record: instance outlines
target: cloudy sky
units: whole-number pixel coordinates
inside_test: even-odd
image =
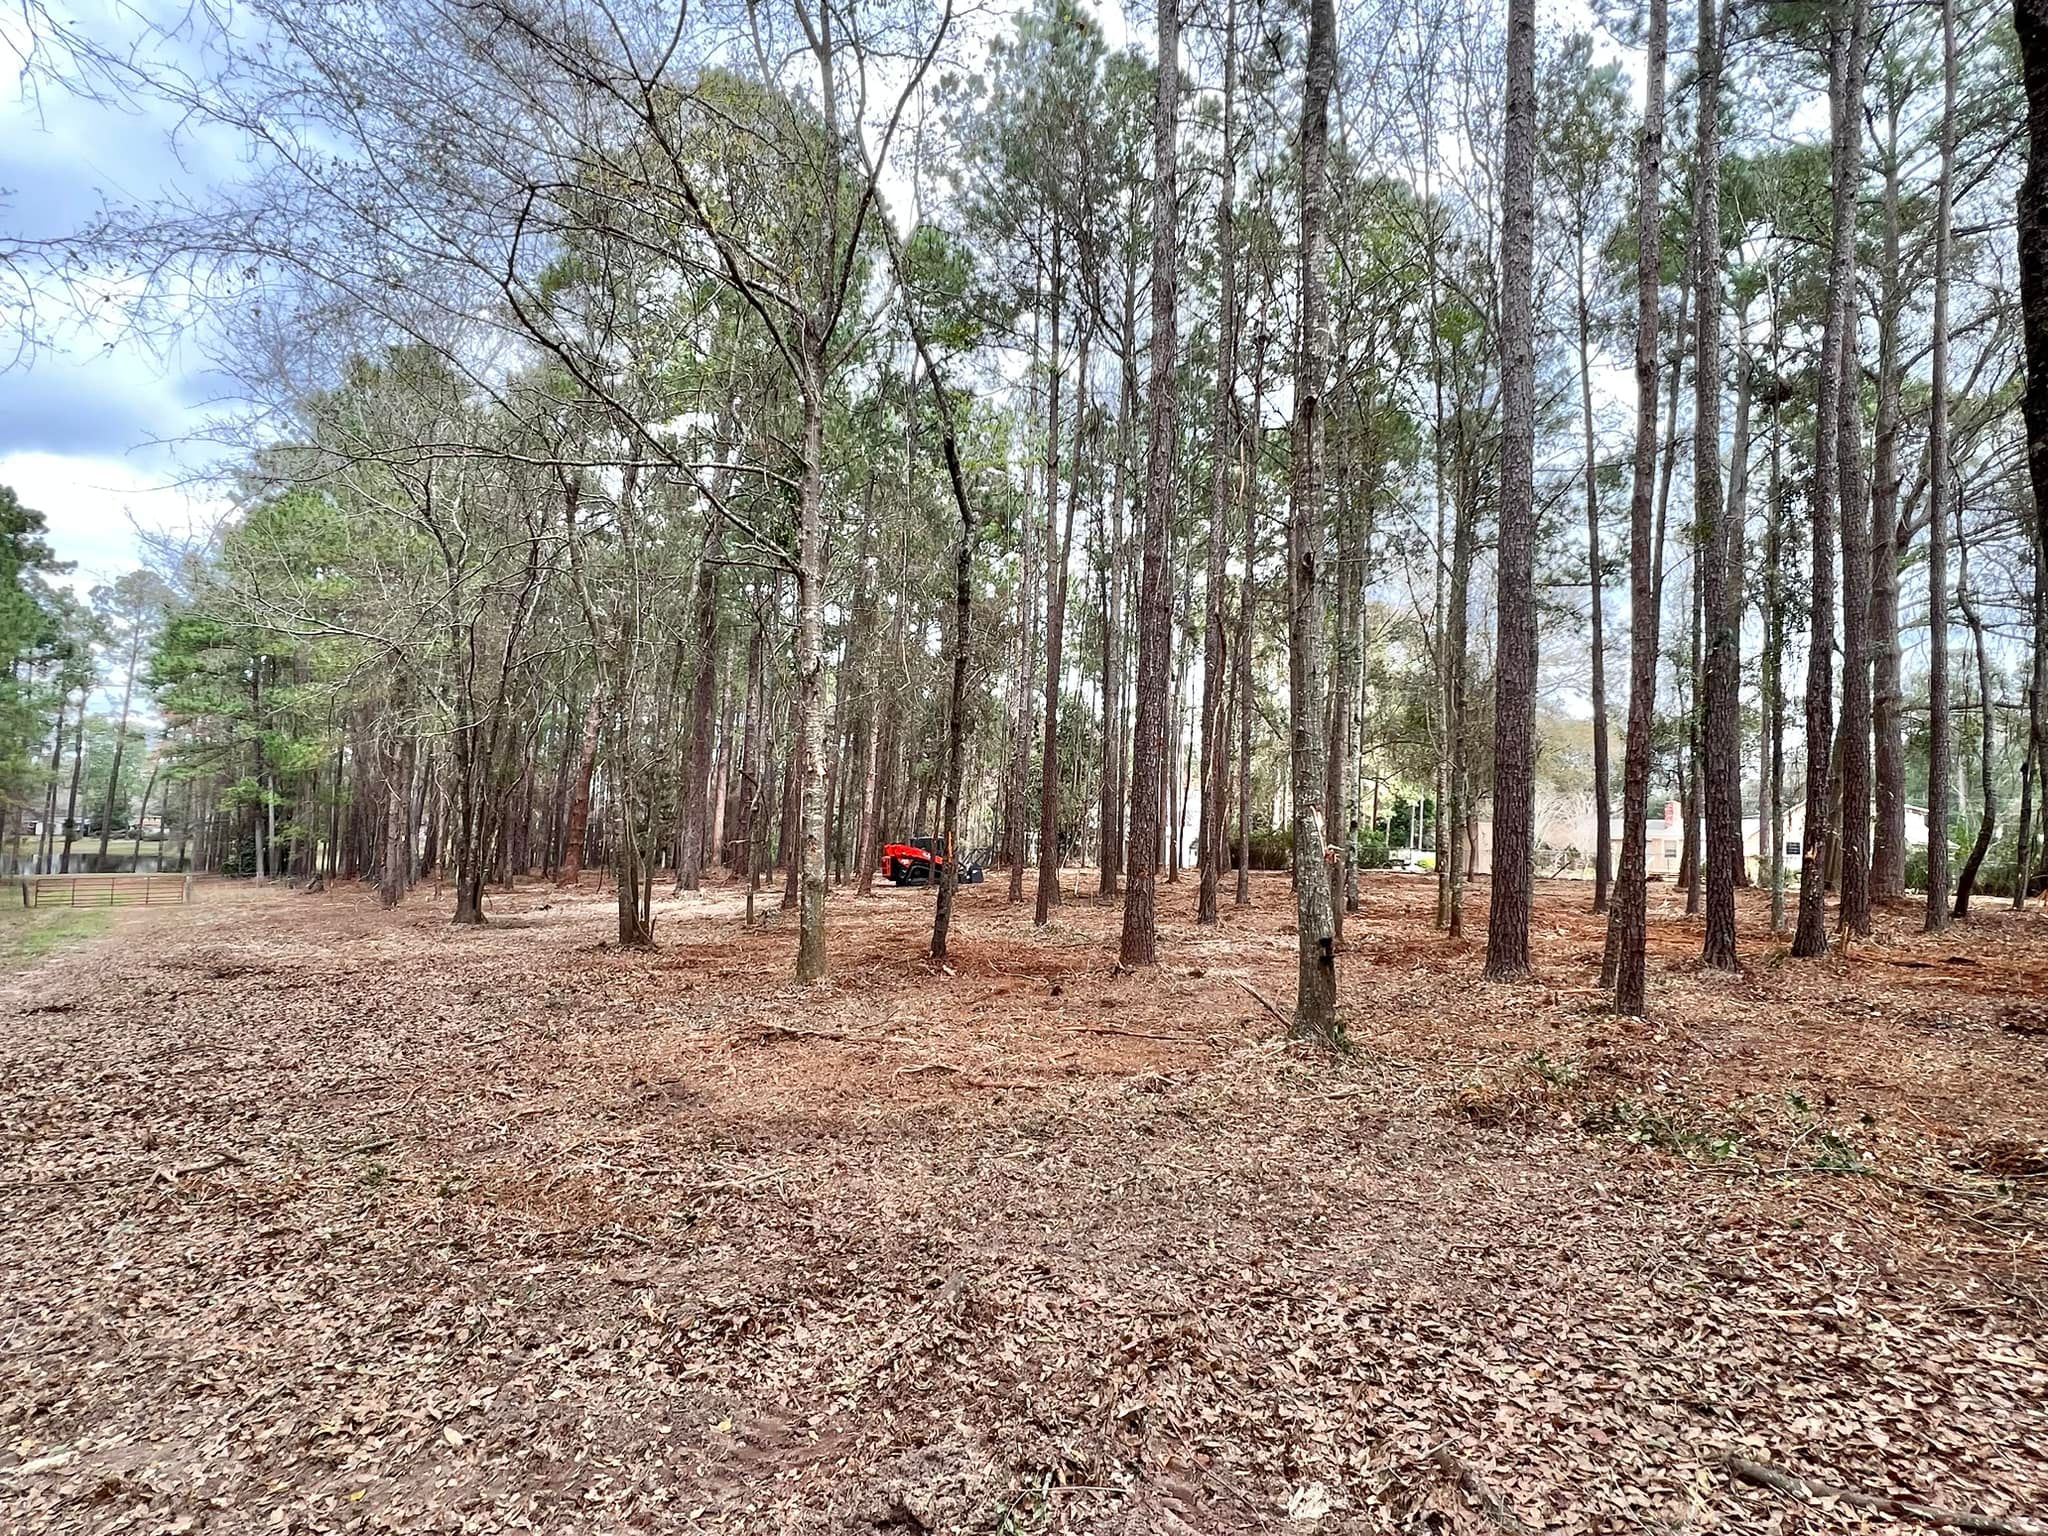
[[[229,411],[228,385],[188,351],[165,353],[115,331],[71,323],[57,326],[53,345],[42,347],[26,366],[0,367],[0,480],[47,517],[60,558],[78,562],[74,581],[83,590],[139,563],[137,528],[181,534],[213,525],[224,506],[202,482],[213,456],[203,438],[209,420]],[[104,203],[151,202],[167,190],[195,191],[231,179],[242,169],[233,146],[185,138],[173,146],[170,119],[27,84],[11,66],[0,70],[0,240],[57,236],[76,229]],[[63,19],[104,44],[135,33],[134,11],[123,0],[52,0]],[[26,36],[21,10],[0,7],[0,65],[17,65]],[[0,288],[0,364],[12,355],[23,323]],[[1119,3],[1097,6],[1113,43],[1128,36]],[[38,316],[38,330],[52,329],[54,310]]]
[[[74,324],[55,325],[55,343],[28,362],[0,371],[0,480],[47,517],[59,556],[77,562],[76,584],[86,588],[138,563],[135,527],[180,532],[210,523],[219,505],[195,479],[209,459],[200,435],[223,387],[190,355],[160,355],[143,344]],[[182,159],[171,147],[162,122],[48,89],[33,91],[9,68],[0,87],[0,236],[44,237],[74,229],[106,199],[148,198],[167,186],[202,184],[207,174],[203,153],[188,145]],[[23,317],[0,308],[0,359],[9,358]],[[19,14],[0,24],[0,42],[19,43]],[[88,23],[97,0],[66,12]]]

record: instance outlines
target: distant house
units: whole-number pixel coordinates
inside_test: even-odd
[[[1597,819],[1591,810],[1573,800],[1548,803],[1539,794],[1536,812],[1536,867],[1539,877],[1590,876],[1597,843]],[[1681,868],[1685,836],[1683,809],[1678,800],[1666,800],[1661,815],[1645,823],[1645,868],[1650,879],[1676,879]],[[1491,869],[1492,829],[1489,804],[1483,801],[1467,829],[1468,873],[1485,876]],[[1742,822],[1743,849],[1753,878],[1759,875],[1770,853],[1767,825],[1752,815]],[[1795,866],[1801,855],[1804,824],[1804,801],[1787,807],[1781,817],[1785,830],[1785,856],[1788,866]],[[1909,849],[1927,846],[1926,808],[1909,805],[1906,812],[1906,842]],[[1615,857],[1619,859],[1626,823],[1616,816],[1609,827]]]
[[[1788,865],[1794,864],[1802,857],[1806,807],[1804,800],[1786,807],[1781,818],[1784,829],[1784,856]],[[1746,818],[1744,822],[1744,853],[1756,864],[1770,857],[1768,830],[1757,818]],[[1908,849],[1928,847],[1928,809],[1910,804],[1905,807],[1905,841]]]
[[[1539,877],[1590,876],[1597,849],[1598,818],[1584,796],[1548,797],[1538,794],[1535,818],[1536,871]],[[1677,801],[1669,801],[1661,817],[1648,819],[1645,826],[1645,867],[1651,878],[1675,876],[1679,867],[1684,835],[1682,811]],[[1492,826],[1489,803],[1482,801],[1468,829],[1469,874],[1484,875],[1491,872]],[[1610,830],[1614,857],[1619,859],[1626,823],[1618,816],[1611,819]]]

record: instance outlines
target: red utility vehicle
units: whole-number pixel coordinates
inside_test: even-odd
[[[929,885],[937,882],[945,865],[947,854],[945,838],[933,837],[886,844],[882,850],[882,874],[896,885]],[[960,884],[982,883],[984,877],[984,863],[978,853],[971,852],[961,860],[957,878]]]

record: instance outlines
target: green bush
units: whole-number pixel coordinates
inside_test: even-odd
[[[2009,836],[1994,842],[1979,869],[1973,890],[1975,896],[2009,899],[2013,893],[2017,877],[2016,838]],[[1915,848],[1908,851],[1905,878],[1908,890],[1924,894],[1927,884],[1928,857],[1925,848]],[[1952,892],[1974,842],[1968,842],[1951,850],[1949,874]],[[2036,863],[2032,871],[2034,888],[2039,890],[2043,872]]]
[[[1286,870],[1292,868],[1293,829],[1255,828],[1250,839],[1250,866],[1253,870],[1266,871]]]
[[[1362,836],[1358,861],[1360,869],[1373,870],[1390,868],[1392,862],[1389,844],[1385,838],[1375,833],[1369,833]]]

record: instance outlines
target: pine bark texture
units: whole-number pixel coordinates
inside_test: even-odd
[[[1225,635],[1225,593],[1231,482],[1234,471],[1234,424],[1237,334],[1234,199],[1236,148],[1233,116],[1237,74],[1235,3],[1226,0],[1222,44],[1224,59],[1222,150],[1216,220],[1219,296],[1217,381],[1211,437],[1210,520],[1205,588],[1205,638],[1200,741],[1201,763],[1198,924],[1218,923],[1218,888],[1223,859],[1230,753],[1225,731],[1229,685]]]
[[[1870,508],[1862,454],[1862,416],[1857,383],[1856,341],[1858,330],[1853,268],[1844,327],[1843,387],[1840,393],[1842,420],[1839,432],[1842,557],[1843,673],[1840,733],[1842,758],[1841,815],[1840,926],[1859,938],[1870,936],[1871,810],[1871,640],[1870,629],[1871,565]]]
[[[1864,0],[1845,0],[1847,7],[1833,18],[1830,56],[1831,158],[1831,243],[1815,407],[1815,450],[1810,506],[1812,558],[1811,613],[1805,713],[1806,787],[1797,924],[1791,953],[1808,959],[1827,952],[1826,897],[1829,839],[1828,809],[1835,788],[1831,773],[1835,739],[1833,656],[1835,637],[1835,555],[1844,328],[1848,312],[1848,286],[1853,273],[1855,190],[1859,160]]]
[[[1631,606],[1629,693],[1624,758],[1623,809],[1624,828],[1603,964],[1603,984],[1614,987],[1615,1010],[1622,1015],[1641,1016],[1646,1010],[1646,832],[1655,682],[1657,617],[1652,522],[1657,453],[1659,262],[1661,231],[1658,198],[1663,151],[1668,15],[1666,0],[1648,0],[1645,106],[1637,163],[1637,323],[1634,366],[1637,391],[1636,426],[1630,518],[1630,584]]]
[[[2034,662],[2028,709],[2034,784],[2041,785],[2048,765],[2048,625],[2048,479],[2048,0],[2014,0],[2014,15],[2026,100],[2026,169],[2016,203],[2024,359],[2022,401],[2028,469],[2036,519],[2034,539]],[[1952,121],[1955,80],[1953,0],[1944,5],[1945,100],[1951,108],[1944,121]],[[2020,863],[2025,866],[2033,850],[2032,826],[2021,840]],[[1945,167],[1953,157],[1952,127],[1945,139]],[[2016,901],[2023,903],[2026,880],[2016,888]]]
[[[1178,279],[1176,143],[1178,88],[1178,0],[1157,0],[1158,63],[1155,95],[1149,415],[1139,608],[1139,641],[1131,770],[1127,886],[1120,945],[1122,965],[1151,966],[1156,960],[1156,873],[1160,861],[1171,635],[1167,543],[1174,502],[1177,429],[1175,362]]]
[[[1979,785],[1980,806],[1978,832],[1957,879],[1952,912],[1957,919],[1967,917],[1974,886],[1996,831],[1995,747],[1992,676],[1983,621],[1968,586],[1967,549],[1960,544],[1962,530],[1958,529],[1958,542],[1962,557],[1958,580],[1957,602],[1972,638],[1975,659],[1980,722]]]
[[[1695,516],[1705,533],[1706,559],[1702,615],[1708,628],[1703,695],[1704,772],[1695,782],[1695,797],[1703,800],[1705,817],[1705,926],[1701,964],[1720,971],[1737,969],[1735,887],[1741,856],[1739,677],[1739,615],[1727,600],[1735,535],[1742,509],[1724,502],[1720,458],[1721,282],[1719,105],[1722,63],[1714,0],[1702,0],[1698,7],[1698,149],[1694,173],[1694,218],[1699,240],[1696,318],[1694,462]]]
[[[1059,902],[1059,705],[1062,676],[1068,569],[1083,472],[1081,414],[1086,398],[1089,334],[1084,327],[1078,348],[1075,423],[1071,476],[1063,532],[1058,517],[1058,379],[1053,382],[1054,411],[1049,424],[1051,440],[1047,461],[1047,563],[1046,672],[1040,770],[1040,805],[1035,924],[1044,927]],[[1054,310],[1055,356],[1057,360],[1058,309]]]
[[[1943,110],[1939,133],[1928,454],[1929,468],[1929,652],[1930,686],[1928,861],[1923,927],[1933,933],[1946,928],[1950,915],[1949,831],[1952,761],[1948,655],[1948,503],[1950,496],[1949,435],[1950,420],[1948,327],[1956,75],[1954,0],[1942,0]],[[2030,470],[2037,496],[2048,487],[2048,470],[2037,428],[2048,433],[2048,410],[2036,421],[2035,307],[2027,294],[2029,185],[2038,196],[2048,189],[2040,162],[2043,143],[2032,134],[2048,129],[2048,83],[2037,96],[2034,77],[2048,66],[2048,37],[2037,36],[2034,56],[2028,59],[2026,27],[2028,9],[2041,10],[2040,0],[2015,0],[2015,19],[2028,67],[2030,142],[2029,166],[2019,201],[2023,326],[2026,336],[2028,378],[2022,401],[2028,428]],[[2048,387],[2048,357],[2041,358],[2041,382]],[[2038,270],[2043,253],[2036,248],[2036,278],[2048,276]],[[2039,338],[2048,349],[2048,324]],[[2048,298],[2037,290],[2032,297],[2038,302]],[[2040,219],[2038,205],[2030,217]]]
[[[1324,868],[1326,842],[1321,803],[1324,789],[1324,680],[1328,647],[1323,589],[1323,395],[1328,375],[1327,204],[1328,109],[1335,72],[1335,20],[1333,0],[1311,0],[1299,149],[1301,182],[1300,323],[1295,374],[1289,536],[1289,667],[1298,986],[1293,1028],[1297,1035],[1331,1045],[1340,1040],[1331,887]]]
[[[1501,491],[1497,565],[1497,656],[1495,706],[1492,876],[1485,973],[1490,980],[1516,979],[1529,971],[1529,926],[1533,879],[1535,728],[1537,629],[1534,600],[1534,463],[1535,369],[1532,298],[1536,113],[1534,74],[1535,40],[1534,0],[1509,0],[1502,245]]]
[[[1605,592],[1591,373],[1591,309],[1586,277],[1583,240],[1575,243],[1576,312],[1580,373],[1580,401],[1583,436],[1583,483],[1587,531],[1591,663],[1590,694],[1593,716],[1593,752],[1595,836],[1593,911],[1597,914],[1608,912],[1613,872],[1611,772],[1605,658]]]

